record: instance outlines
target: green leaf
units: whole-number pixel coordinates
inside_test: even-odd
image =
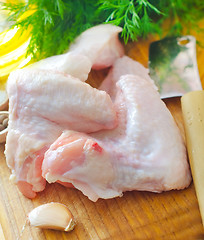
[[[63,53],[80,33],[90,27],[102,23],[111,23],[122,27],[123,29],[121,36],[126,44],[130,40],[135,41],[140,37],[145,37],[152,33],[162,33],[162,25],[167,18],[171,20],[169,26],[169,34],[177,35],[182,33],[184,25],[189,28],[193,28],[197,31],[201,31],[197,24],[199,19],[203,18],[204,6],[204,0],[187,0],[189,1],[177,0],[166,1],[162,0],[73,0],[28,0],[27,3],[18,2],[6,3],[2,3],[2,8],[10,11],[9,21],[14,21],[14,25],[22,27],[22,30],[27,29],[30,24],[32,27],[31,40],[28,49],[28,54],[32,54],[34,58],[39,59],[54,55]],[[23,20],[19,21],[19,19],[29,8],[35,8],[35,12],[30,16]]]

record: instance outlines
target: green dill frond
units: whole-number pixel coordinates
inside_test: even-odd
[[[136,40],[140,37],[145,37],[149,34],[154,33],[162,34],[162,25],[167,18],[169,20],[168,33],[170,35],[178,35],[182,34],[184,27],[189,26],[189,29],[193,28],[199,31],[197,24],[199,20],[203,17],[204,7],[204,0],[190,0],[186,1],[180,0],[172,0],[168,1],[162,0],[107,0],[99,0],[99,9],[107,14],[106,22],[112,23],[119,26],[123,27],[122,35],[126,43],[129,39]]]
[[[27,2],[17,1],[14,3],[3,3],[3,8],[10,11],[9,20],[14,22],[14,26],[21,26],[22,31],[31,27],[31,38],[27,53],[30,54],[37,60],[54,55],[63,53],[80,33],[88,28],[100,23],[111,23],[122,27],[123,29],[121,36],[126,44],[130,40],[136,41],[139,37],[145,37],[153,33],[162,33],[162,25],[168,18],[168,35],[178,35],[182,33],[184,27],[188,26],[189,29],[193,28],[198,31],[200,30],[197,24],[199,19],[203,18],[204,6],[204,0],[190,0],[186,1],[180,0],[172,0],[168,1],[162,0],[28,0]],[[33,10],[32,14],[28,15],[26,18],[22,18],[26,11]]]
[[[73,40],[83,31],[89,27],[97,24],[96,20],[98,16],[95,16],[96,6],[94,0],[83,1],[81,0],[70,1],[62,0],[28,0],[28,2],[26,3],[19,2],[15,3],[4,3],[2,8],[9,10],[11,13],[9,17],[9,21],[14,21],[14,26],[19,26],[23,29],[27,29],[29,25],[32,26],[31,33],[31,38],[30,43],[28,49],[28,54],[30,54],[37,60],[48,57],[54,55],[63,53],[68,47]],[[19,20],[25,12],[33,9],[33,13],[22,20]]]
[[[99,9],[104,11],[109,15],[105,21],[123,27],[122,36],[126,44],[129,39],[136,40],[142,36],[146,36],[150,33],[154,33],[160,31],[160,29],[156,27],[151,16],[155,14],[160,16],[162,13],[158,8],[153,5],[147,0],[126,0],[104,1],[100,0],[99,3]]]

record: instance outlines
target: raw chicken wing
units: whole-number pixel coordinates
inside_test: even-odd
[[[88,77],[88,75],[91,70],[92,64],[89,59],[89,58],[83,55],[70,52],[67,52],[69,53],[54,56],[44,59],[41,60],[28,66],[27,68],[34,68],[43,70],[54,71],[71,75],[72,76],[81,80],[82,81],[86,81]]]
[[[42,167],[42,173],[49,183],[59,181],[71,183],[91,200],[95,201],[99,198],[110,198],[121,196],[123,191],[137,190],[157,192],[165,191],[173,189],[182,189],[190,185],[191,177],[186,155],[186,151],[183,140],[171,114],[161,99],[152,81],[135,75],[123,75],[116,84],[116,89],[115,106],[117,111],[119,122],[118,126],[114,129],[110,130],[102,130],[96,133],[88,134],[70,131],[65,131],[51,146],[45,154]]]
[[[106,78],[104,80],[99,88],[100,89],[106,91],[111,97],[114,100],[116,93],[116,89],[115,85],[122,75],[132,74],[135,75],[139,76],[142,78],[146,79],[151,82],[153,83],[153,81],[150,77],[149,74],[149,70],[143,66],[143,65],[127,56],[123,56],[123,57],[117,59],[114,63]],[[157,89],[157,88],[154,84],[154,88]]]
[[[108,24],[100,24],[102,25],[95,26],[91,28],[90,28],[82,33],[69,48],[69,52],[75,52],[79,54],[81,54],[88,57],[92,63],[92,68],[95,69],[102,69],[110,66],[114,63],[116,59],[124,55],[124,50],[123,46],[119,40],[118,38],[118,34],[122,31],[122,28],[114,25]]]
[[[44,154],[51,144],[59,137],[63,130],[69,129],[86,132],[97,131],[101,129],[110,129],[115,127],[117,123],[115,110],[112,102],[108,94],[104,91],[100,91],[81,81],[66,74],[57,73],[52,71],[46,71],[33,68],[25,68],[27,69],[18,70],[9,75],[7,88],[9,99],[9,119],[8,132],[5,151],[7,163],[12,171],[12,177],[17,183],[19,188],[24,195],[31,198],[35,196],[35,192],[42,191],[45,186],[45,181],[41,175],[41,166]]]
[[[114,63],[116,59],[124,55],[124,49],[118,38],[118,33],[122,32],[122,28],[109,24],[103,24],[91,28],[83,32],[70,47],[69,51],[63,54],[50,57],[39,61],[33,64],[28,66],[28,68],[35,68],[45,70],[53,70],[59,72],[68,74],[81,80],[86,81],[91,68],[102,69],[110,66]]]

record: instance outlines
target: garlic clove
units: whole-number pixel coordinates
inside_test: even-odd
[[[0,143],[4,143],[6,141],[6,137],[8,132],[8,127],[7,129],[8,122],[5,121],[8,120],[9,116],[9,112],[7,111],[0,111]],[[3,126],[3,122],[4,120],[4,124]]]
[[[1,111],[7,109],[8,107],[8,100],[9,102],[6,90],[0,90],[0,109]]]
[[[52,202],[50,203],[44,204],[40,206],[33,209],[28,215],[27,220],[30,225],[35,227],[51,229],[66,231],[67,232],[73,230],[76,224],[70,211],[66,206],[60,203]]]

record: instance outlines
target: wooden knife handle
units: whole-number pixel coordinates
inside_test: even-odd
[[[197,196],[201,215],[203,224],[204,226],[204,91],[196,91],[190,92],[181,97],[181,101],[186,137],[187,147],[190,163],[192,175]]]

